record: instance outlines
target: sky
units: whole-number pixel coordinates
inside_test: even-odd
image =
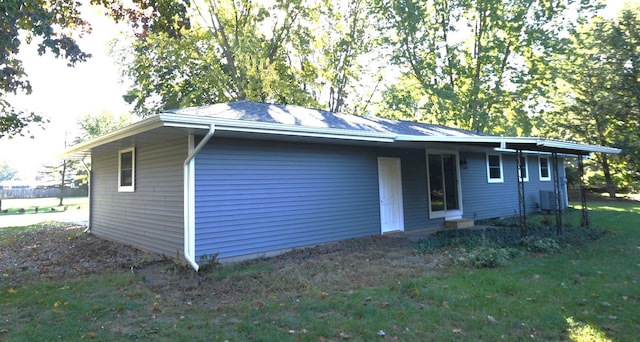
[[[129,85],[121,82],[120,72],[113,58],[108,55],[108,45],[111,40],[121,35],[122,26],[117,26],[109,19],[99,13],[95,8],[87,12],[87,19],[92,24],[93,32],[79,40],[80,47],[93,55],[87,62],[78,63],[74,68],[67,67],[66,61],[54,58],[51,54],[37,55],[35,46],[23,46],[20,54],[33,88],[32,94],[9,97],[11,103],[16,107],[42,114],[51,121],[43,129],[32,127],[30,134],[35,138],[24,137],[4,138],[0,139],[0,164],[5,162],[18,171],[21,178],[25,180],[31,180],[36,172],[42,169],[42,165],[54,165],[61,162],[58,157],[65,149],[65,140],[69,145],[78,133],[77,121],[85,115],[98,115],[105,111],[117,115],[127,113],[132,109],[122,98]],[[606,16],[610,16],[621,8],[624,2],[619,0],[608,0],[608,4]]]

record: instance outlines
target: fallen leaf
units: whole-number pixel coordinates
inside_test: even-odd
[[[7,291],[8,293],[13,294],[17,293],[17,291],[15,289],[11,288],[10,287]]]

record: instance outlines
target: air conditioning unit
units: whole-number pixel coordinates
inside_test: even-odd
[[[556,197],[554,191],[545,191],[541,190],[540,192],[539,190],[540,198],[540,206],[541,210],[548,211],[555,211],[557,210],[557,206]],[[562,209],[562,203],[561,201],[560,206]]]

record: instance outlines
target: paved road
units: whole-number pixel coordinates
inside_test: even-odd
[[[0,228],[30,225],[48,221],[53,221],[68,222],[86,225],[88,223],[89,213],[89,209],[70,209],[70,210],[63,212],[40,213],[36,214],[10,215],[0,216]]]

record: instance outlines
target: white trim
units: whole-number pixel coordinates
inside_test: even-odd
[[[501,154],[495,153],[486,153],[486,165],[487,179],[488,183],[503,183],[504,181],[504,174],[503,159]],[[492,178],[491,176],[489,158],[491,156],[497,156],[499,159],[500,178]]]
[[[427,180],[428,202],[429,218],[434,218],[457,219],[461,218],[463,214],[463,209],[462,192],[460,167],[459,156],[459,152],[452,150],[425,150]],[[459,209],[450,210],[446,210],[446,197],[445,200],[445,210],[439,211],[432,211],[431,198],[431,188],[429,168],[429,154],[438,155],[448,154],[455,155],[456,177],[458,205]]]
[[[117,169],[118,175],[118,192],[135,192],[136,164],[136,158],[135,147],[131,147],[129,148],[119,150],[118,155],[118,171]],[[132,174],[131,185],[122,185],[122,155],[127,153],[131,153],[132,157]]]
[[[528,159],[526,155],[524,155],[520,156],[524,159],[524,163],[525,177],[524,176],[523,178],[521,174],[521,169],[522,168],[518,167],[518,178],[520,178],[522,177],[523,179],[524,182],[528,182],[529,180],[529,176]],[[518,163],[517,166],[521,165],[520,164],[520,162],[521,161],[517,160]],[[517,155],[516,158],[517,159],[518,159]]]
[[[539,180],[542,181],[551,181],[552,177],[551,159],[547,156],[539,156],[538,158],[538,162]],[[542,173],[542,166],[541,159],[546,159],[547,163],[547,172],[548,176],[543,178]]]

